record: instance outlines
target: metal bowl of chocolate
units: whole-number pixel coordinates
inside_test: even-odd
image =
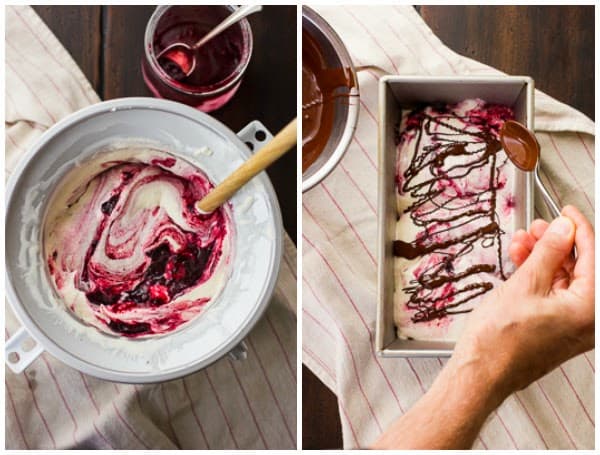
[[[323,180],[335,167],[341,159],[350,143],[357,125],[359,106],[359,93],[356,72],[349,54],[341,39],[325,20],[310,8],[303,5],[302,39],[302,192],[307,191]]]

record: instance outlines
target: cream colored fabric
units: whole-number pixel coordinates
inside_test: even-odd
[[[6,449],[59,449],[63,448],[98,449],[235,449],[292,449],[296,446],[296,250],[292,242],[286,238],[284,259],[274,296],[265,315],[247,338],[248,358],[244,361],[233,361],[226,357],[204,370],[181,379],[160,384],[139,386],[112,383],[81,374],[45,353],[22,374],[16,375],[5,367]],[[73,111],[100,100],[73,60],[30,7],[6,7],[6,168],[8,174],[30,145],[49,127]],[[20,325],[7,305],[5,337],[13,334]]]
[[[426,359],[378,358],[374,351],[376,304],[376,241],[378,72],[359,71],[360,114],[355,136],[341,163],[325,181],[303,196],[303,362],[338,396],[345,448],[367,447],[392,421],[408,409],[428,388],[444,364],[445,359]],[[590,352],[568,362],[525,390],[511,396],[487,421],[474,448],[507,449],[515,448],[590,449],[594,447],[594,353]],[[329,7],[314,7],[335,29],[348,48],[356,65],[375,65],[392,74],[413,75],[498,75],[497,70],[458,55],[445,47],[410,6],[363,6]],[[535,121],[542,150],[542,168],[560,205],[572,204],[581,209],[591,221],[594,217],[594,124],[584,115],[538,91],[535,98]],[[537,216],[546,215],[546,207],[536,198]]]

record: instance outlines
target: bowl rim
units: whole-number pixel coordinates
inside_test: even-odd
[[[263,315],[269,303],[276,285],[283,251],[283,227],[280,207],[272,184],[266,175],[258,176],[271,203],[275,233],[273,237],[274,246],[270,266],[270,276],[263,286],[255,309],[233,335],[209,356],[194,360],[181,367],[172,368],[163,372],[143,372],[139,373],[121,372],[98,366],[67,351],[54,342],[37,324],[18,297],[7,267],[5,271],[6,291],[7,300],[24,328],[46,351],[69,366],[90,375],[115,382],[132,383],[154,383],[178,378],[193,373],[210,365],[226,355],[242,342]],[[160,110],[180,115],[194,121],[202,121],[218,130],[232,143],[246,159],[252,154],[238,136],[228,127],[214,118],[191,107],[168,100],[140,97],[115,99],[94,104],[72,113],[55,124],[40,136],[18,163],[7,182],[5,198],[5,217],[9,210],[16,187],[24,170],[30,162],[49,141],[72,125],[99,114],[119,110],[144,109]]]

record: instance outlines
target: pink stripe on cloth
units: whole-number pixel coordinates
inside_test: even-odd
[[[114,448],[110,443],[99,430],[97,427],[95,422],[92,422],[92,424],[96,432],[111,450],[114,450]]]
[[[78,429],[78,425],[74,415],[67,401],[52,369],[48,361],[44,355],[39,357],[41,357],[44,362],[61,398],[62,401],[74,425],[73,432],[72,436],[76,446],[78,445],[76,435]]]
[[[547,450],[549,447],[539,428],[537,424],[531,415],[528,409],[523,402],[519,396],[517,391],[517,393],[513,394],[513,395],[519,403],[522,408],[533,425],[535,429]]]
[[[203,427],[195,409],[194,402],[188,389],[184,378],[182,378],[182,382],[184,391],[186,395],[190,405],[191,411],[194,417],[194,419],[200,431],[205,444],[208,449],[211,449]]]
[[[548,403],[558,422],[570,441],[574,448],[578,448],[577,447],[570,433],[566,427],[562,419],[556,410],[556,409],[549,398],[544,389],[538,380],[536,383]]]
[[[347,8],[344,8],[347,14],[349,14],[361,27],[371,38],[373,41],[379,48],[386,57],[393,67],[395,72],[397,73],[399,72],[397,67],[393,60],[387,52],[385,47],[381,45],[374,34],[364,24],[358,17]]]
[[[362,314],[355,304],[350,294],[342,282],[340,277],[338,276],[329,262],[315,245],[304,235],[302,236],[306,241],[317,253],[321,260],[322,260],[333,275],[346,296],[348,301],[349,302],[360,319],[369,336],[370,343],[373,343],[373,333],[366,323]],[[404,412],[397,395],[389,379],[385,373],[381,364],[373,351],[370,352],[385,380],[397,403],[402,412]],[[409,362],[409,364],[418,382],[421,383],[420,377]],[[303,280],[306,284],[307,282],[303,276]],[[313,290],[313,295],[316,295]],[[343,332],[339,332],[343,335]]]
[[[140,444],[140,445],[146,449],[150,449],[138,435],[125,419],[124,419],[115,403],[111,402],[112,406],[118,418]]]
[[[285,348],[269,316],[268,311],[265,316],[265,319],[270,328],[282,352],[288,369],[292,378],[296,383],[296,376],[288,355],[288,353]]]
[[[308,317],[328,335],[333,339],[335,339],[335,337],[331,331],[326,327],[305,308],[302,309],[303,313]]]
[[[136,400],[141,413],[145,412],[143,410],[140,393],[138,389],[138,385],[137,384],[133,384],[133,387],[135,391]]]
[[[589,413],[582,400],[572,383],[567,374],[562,366],[559,367],[559,368],[566,380],[568,384],[575,396],[583,411],[592,425],[595,426],[594,420]]]
[[[360,392],[368,408],[380,431],[382,431],[382,427],[365,392],[360,379],[359,372],[356,361],[354,357],[353,351],[349,342],[338,323],[333,319],[334,322],[349,354],[351,361],[356,381]],[[303,282],[308,286],[321,308],[323,308],[327,313],[331,315],[324,305],[319,299],[317,295],[306,279],[303,276]]]
[[[19,73],[14,66],[9,61],[5,61],[8,67],[17,77],[23,84],[27,89],[32,96],[44,110],[51,122],[51,124],[57,123],[57,118],[52,114],[50,112],[34,90],[33,90],[29,84]]]
[[[234,435],[231,424],[224,409],[221,401],[219,397],[212,381],[211,380],[207,370],[203,370],[207,379],[211,389],[214,395],[227,426],[230,435],[235,445],[236,449],[240,449],[238,443]]]
[[[304,352],[309,356],[328,374],[331,379],[335,382],[335,375],[332,369],[311,350],[307,347],[303,347],[303,352]]]
[[[431,71],[428,70],[423,64],[421,60],[421,56],[416,53],[411,46],[407,44],[405,40],[398,34],[393,26],[394,24],[390,24],[387,20],[389,20],[389,17],[386,19],[386,25],[390,30],[395,37],[403,46],[405,48],[411,53],[413,57],[415,62],[416,61],[425,74],[432,75]]]
[[[54,449],[57,448],[55,439],[51,432],[43,413],[41,411],[36,398],[34,391],[27,373],[24,373],[23,376],[27,383],[28,388],[31,394],[33,403],[36,410],[39,415],[50,438],[52,442]],[[10,333],[9,329],[5,325],[5,339],[10,338]],[[8,382],[5,377],[6,388],[8,391]]]
[[[342,402],[338,400],[338,403],[339,407],[342,412],[341,413],[344,417],[351,431],[351,433],[355,442],[358,448],[360,445],[354,428],[346,410]]]
[[[358,139],[358,138],[355,134],[353,137],[353,141],[358,145],[360,149],[367,158],[371,164],[374,170],[377,171],[377,166],[365,148]]]
[[[271,383],[269,379],[265,368],[258,352],[255,348],[250,338],[248,336],[247,340],[249,346],[254,353],[258,361],[261,370],[277,407],[281,416],[283,422],[286,428],[291,443],[295,445],[295,439],[286,418],[285,414],[282,409],[279,401]]]
[[[10,132],[9,129],[5,129],[5,132],[6,136],[14,147],[23,154],[26,151],[21,147],[17,144],[17,143],[12,137]]]
[[[100,415],[100,410],[91,392],[90,388],[89,388],[84,376],[83,373],[79,372],[81,378],[90,400],[98,415]]]
[[[323,182],[321,185],[322,189],[323,189],[344,219],[355,235],[357,239],[361,244],[374,265],[377,263],[375,258],[366,245],[361,237],[356,230],[351,221],[340,206],[334,197],[332,196],[325,183]]]
[[[159,386],[163,400],[163,404],[165,408],[166,412],[167,422],[175,440],[177,447],[181,448],[180,442],[172,422],[172,419],[169,405],[166,396],[164,388],[164,383],[161,383]]]
[[[375,116],[368,107],[366,103],[361,99],[360,102],[360,104],[363,110],[366,112],[376,125],[379,123],[376,117]],[[379,78],[375,75],[371,73],[368,74],[370,74],[376,79],[378,79]]]
[[[267,443],[261,428],[248,398],[245,388],[244,388],[234,367],[230,361],[228,362],[241,391],[247,406],[249,410],[253,421],[257,429],[261,441],[266,449],[268,449]]]
[[[346,168],[343,162],[343,161],[339,163],[340,167],[346,175],[354,187],[361,195],[373,213],[377,213],[375,208],[369,199],[360,187],[352,177],[351,175]]]
[[[20,53],[20,58],[21,58],[30,65],[38,72],[45,75],[46,79],[51,83],[54,88],[55,92],[65,101],[73,111],[76,110],[76,107],[72,100],[68,99],[60,88],[57,86],[52,77],[54,73],[45,71],[45,70],[39,67],[24,55]],[[16,52],[20,52],[10,41],[9,39],[6,39],[5,42],[8,46]]]
[[[512,434],[506,425],[504,421],[498,412],[495,409],[494,414],[499,420],[502,426],[506,432],[510,439],[515,449],[519,449],[518,448],[517,444]]]
[[[457,70],[450,60],[446,57],[445,53],[439,51],[439,45],[435,45],[431,42],[430,38],[422,29],[421,25],[415,23],[410,14],[406,14],[402,11],[396,5],[394,7],[401,18],[411,24],[411,28],[420,34],[431,50],[434,52],[446,62],[454,74],[458,74]]]
[[[595,163],[595,160],[593,155],[590,151],[585,142],[582,136],[579,132],[576,132],[576,134],[580,140],[582,144],[592,163]]]
[[[19,433],[24,443],[25,447],[29,450],[29,446],[25,437],[24,431],[16,411],[16,407],[14,402],[8,381],[5,381],[5,387],[6,393],[9,399],[13,413],[14,414],[16,423],[19,430]]]
[[[22,16],[18,8],[14,8],[12,9],[19,18],[22,24],[29,30],[30,34],[34,36],[44,49],[49,56],[54,60],[59,67],[62,67],[63,63],[59,62],[55,55],[50,51],[46,45],[45,40],[40,37],[38,30],[34,30],[26,20]],[[88,91],[83,86],[78,77],[73,78],[76,80],[81,91],[86,98],[91,105],[97,101],[91,98],[90,97]]]
[[[569,165],[562,155],[561,151],[560,151],[555,142],[552,133],[548,133],[549,138],[559,158],[563,164],[566,168],[572,178],[579,188],[580,192],[582,192],[584,196],[589,204],[592,210],[594,210],[594,205],[589,198],[586,192],[583,188],[581,184]]]
[[[346,296],[348,301],[361,321],[369,336],[370,343],[372,341],[372,333],[365,321],[362,314],[355,305],[353,300],[341,280],[327,260],[315,245],[303,235],[303,237],[306,241],[317,253],[322,260],[333,275]],[[401,411],[404,412],[397,395],[379,361],[371,349],[371,354],[385,380]],[[340,328],[340,333],[344,338],[347,341],[345,335]],[[315,291],[311,289],[315,296]],[[351,345],[347,342],[347,346]],[[306,280],[302,280],[306,283]]]

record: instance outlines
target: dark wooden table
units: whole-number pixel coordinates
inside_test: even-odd
[[[70,53],[99,95],[103,100],[134,96],[152,96],[142,80],[140,64],[143,52],[143,39],[146,24],[156,6],[34,6],[36,11]],[[234,131],[238,131],[250,121],[258,119],[274,134],[296,116],[297,99],[296,42],[296,6],[265,6],[262,12],[249,17],[254,39],[254,51],[239,91],[227,105],[211,114]],[[296,168],[296,153],[290,152],[269,168],[268,173],[278,196],[285,229],[294,241],[296,240],[297,175]]]
[[[425,21],[445,44],[458,53],[490,65],[509,74],[532,76],[535,81],[536,87],[563,102],[572,105],[594,119],[594,6],[421,6],[416,8]],[[303,449],[341,448],[342,443],[337,402],[335,397],[307,368],[303,366]]]

